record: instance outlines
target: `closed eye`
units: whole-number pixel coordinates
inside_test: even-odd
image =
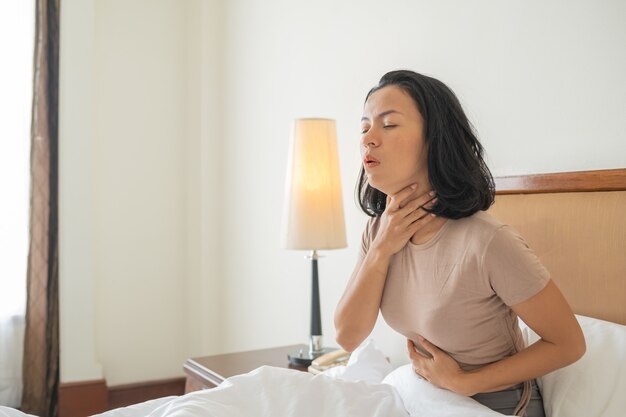
[[[387,125],[382,126],[386,129],[390,129],[398,126],[393,124],[389,124]]]

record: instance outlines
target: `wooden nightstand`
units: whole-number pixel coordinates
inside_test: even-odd
[[[300,349],[309,350],[307,345],[301,344],[258,350],[202,357],[188,359],[185,363],[183,367],[186,377],[185,393],[215,387],[229,377],[249,372],[261,366],[265,365],[293,369],[306,372],[307,367],[300,367],[289,364],[287,355]]]

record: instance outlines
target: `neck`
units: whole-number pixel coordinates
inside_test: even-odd
[[[401,191],[412,184],[417,184],[416,190],[413,193],[414,196],[420,196],[432,190],[432,187],[428,179],[428,174],[422,175],[417,175],[407,180],[407,179],[397,182],[396,182],[389,186],[380,188],[381,191],[390,196],[395,194]]]
[[[416,232],[410,239],[413,244],[422,244],[426,243],[437,234],[437,233],[443,226],[447,220],[446,218],[436,217],[423,227]],[[432,190],[432,188],[428,180],[428,177],[426,173],[420,180],[415,181],[417,188],[413,195],[420,196]],[[395,192],[398,192],[410,184],[404,184]]]
[[[424,244],[431,240],[437,233],[441,229],[448,219],[444,218],[437,217],[415,233],[411,238],[411,242],[415,244]]]

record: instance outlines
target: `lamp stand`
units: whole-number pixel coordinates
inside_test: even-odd
[[[292,352],[288,355],[289,363],[300,366],[310,366],[311,362],[320,356],[334,350],[330,348],[324,348],[323,343],[320,306],[318,267],[318,255],[316,250],[313,250],[310,256],[306,257],[311,259],[312,263],[312,277],[311,300],[311,315],[310,332],[309,349],[307,353],[302,349],[296,352]]]

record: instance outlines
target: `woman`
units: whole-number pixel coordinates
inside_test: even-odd
[[[371,217],[364,231],[359,259],[336,310],[337,343],[351,352],[371,333],[380,310],[386,322],[406,338],[411,362],[416,373],[437,386],[468,396],[501,413],[532,417],[544,415],[542,401],[534,379],[578,360],[585,351],[584,336],[568,304],[536,256],[513,230],[485,213],[494,200],[494,182],[482,156],[483,150],[454,93],[438,80],[409,71],[395,71],[385,74],[367,96],[362,119],[361,151],[363,160],[358,186],[361,209]],[[518,315],[540,336],[540,340],[525,348],[517,320]]]

